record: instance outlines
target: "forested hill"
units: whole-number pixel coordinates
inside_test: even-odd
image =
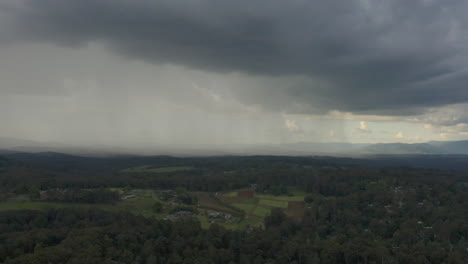
[[[147,218],[123,212],[107,212],[91,209],[52,209],[44,211],[20,211],[0,212],[0,262],[21,264],[98,263],[124,263],[147,264],[191,263],[292,264],[325,264],[396,263],[407,264],[422,263],[437,264],[441,263],[454,264],[466,264],[466,242],[468,227],[465,220],[467,196],[466,186],[425,182],[410,183],[404,180],[398,183],[388,176],[376,181],[360,181],[361,177],[351,176],[345,185],[358,187],[351,192],[337,196],[336,182],[329,181],[311,192],[314,198],[307,198],[310,203],[301,222],[291,220],[279,209],[274,209],[264,220],[264,228],[251,228],[235,231],[213,224],[204,230],[196,218],[186,217],[173,221]]]
[[[413,263],[436,264],[466,264],[468,228],[467,223],[468,179],[465,171],[422,169],[395,166],[378,166],[378,158],[373,165],[363,166],[351,159],[337,159],[322,157],[274,157],[268,156],[195,158],[145,157],[86,158],[54,153],[7,155],[7,165],[0,169],[0,263],[36,263],[40,264],[79,263],[100,263],[171,264],[175,263],[310,264]]]
[[[0,158],[9,160],[9,162],[20,162],[26,166],[32,168],[68,172],[85,172],[94,174],[98,174],[113,172],[130,167],[150,164],[164,166],[171,166],[186,165],[198,167],[242,167],[261,166],[275,163],[288,164],[295,164],[303,166],[326,167],[398,167],[432,169],[436,169],[458,171],[468,171],[468,155],[370,155],[351,157],[307,156],[298,157],[284,156],[225,156],[203,157],[182,157],[160,156],[135,156],[131,155],[104,157],[85,157],[53,152],[34,153],[18,152],[0,155]]]
[[[0,156],[0,168],[2,166],[6,166],[7,162],[8,164],[8,159],[5,158]]]

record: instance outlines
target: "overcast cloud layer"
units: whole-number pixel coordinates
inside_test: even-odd
[[[272,98],[264,98],[265,91],[240,90],[238,96],[255,99],[263,98],[260,103],[272,108],[280,107],[292,111],[325,110],[335,109],[359,112],[390,113],[402,115],[413,114],[421,108],[468,101],[466,86],[468,79],[468,31],[468,2],[462,0],[436,1],[425,0],[415,1],[398,0],[370,1],[365,0],[293,1],[272,0],[250,1],[195,0],[191,1],[96,0],[15,0],[9,12],[17,39],[25,41],[44,41],[75,47],[91,41],[101,41],[118,54],[155,63],[172,63],[208,71],[239,72],[272,76],[285,75],[299,75],[305,77],[288,87],[280,87],[270,93]],[[294,101],[301,106],[299,110],[285,104],[277,104],[278,100]]]
[[[152,72],[143,66],[141,74],[131,74],[133,87],[119,90],[127,92],[132,89],[146,96],[154,88],[172,102],[231,113],[241,110],[251,115],[254,109],[284,115],[324,115],[332,111],[349,112],[354,114],[392,117],[414,123],[429,124],[426,128],[441,134],[444,127],[463,126],[467,121],[465,104],[468,100],[468,2],[463,0],[374,0],[333,0],[323,1],[301,0],[285,1],[281,0],[235,1],[205,0],[178,1],[170,0],[153,1],[143,0],[8,0],[0,2],[0,49],[15,49],[20,44],[35,50],[31,45],[58,45],[57,53],[63,52],[62,48],[81,50],[89,45],[98,45],[101,55],[105,50],[125,61],[139,61],[157,66],[174,65],[176,70],[160,72],[161,86],[148,88]],[[62,88],[55,89],[53,73],[30,70],[25,73],[29,78],[16,78],[17,71],[4,65],[11,73],[4,73],[1,93],[59,94],[64,92]],[[119,70],[108,64],[107,84],[95,88],[107,96],[115,89],[118,95],[120,79],[111,75]],[[291,120],[287,120],[285,130],[298,134],[305,132]],[[363,123],[358,123],[354,130],[371,134],[372,129],[363,129]],[[71,79],[83,81],[82,73],[68,73]],[[10,62],[22,65],[29,60],[19,61],[17,55]],[[100,79],[107,72],[96,69]],[[66,89],[84,89],[78,85],[74,88]],[[194,96],[186,95],[195,91]]]

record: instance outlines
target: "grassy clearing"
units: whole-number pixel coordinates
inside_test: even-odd
[[[145,196],[137,196],[137,197],[124,200],[118,203],[118,207],[124,208],[127,209],[144,209],[149,210],[155,202],[155,200],[150,196],[151,197]]]
[[[270,200],[287,201],[303,201],[304,197],[304,195],[296,196],[277,196],[271,195],[259,194],[255,196],[257,197],[257,198]]]
[[[206,216],[202,215],[197,215],[196,217],[200,222],[202,228],[204,229],[208,229],[210,227],[211,223],[210,223],[208,218]]]
[[[0,202],[0,211],[19,210],[46,210],[52,208],[96,208],[104,210],[115,210],[119,209],[116,206],[107,204],[88,204],[66,203],[44,202],[26,202],[10,201],[5,202]]]
[[[246,218],[241,221],[241,224],[244,224],[245,226],[249,225],[256,226],[262,226],[264,221],[263,217],[249,216],[251,217]]]
[[[145,172],[146,170],[151,168],[151,166],[149,165],[145,165],[143,166],[138,166],[125,169],[120,172],[123,172],[128,173]]]
[[[264,217],[270,214],[271,210],[272,209],[268,208],[257,206],[257,207],[253,213],[255,216]]]
[[[152,191],[141,191],[136,197],[120,201],[114,204],[94,204],[72,203],[49,202],[41,201],[23,201],[13,200],[4,202],[0,202],[0,211],[15,210],[46,210],[52,208],[93,208],[112,211],[127,211],[135,214],[139,214],[147,216],[157,216],[152,211],[152,206],[155,201],[152,197]]]
[[[150,169],[146,171],[150,172],[154,172],[159,173],[168,172],[185,171],[192,170],[196,168],[189,166],[176,166],[174,167],[165,167]]]
[[[121,172],[128,173],[163,173],[181,171],[193,170],[195,168],[191,166],[178,166],[166,167],[154,168],[150,165],[143,165],[145,166],[140,166],[128,168],[121,171]]]
[[[259,201],[259,205],[271,206],[272,207],[287,208],[288,206],[288,201],[271,200],[267,199],[262,199]]]
[[[226,197],[237,197],[238,196],[238,192],[234,191],[235,192],[230,192],[223,195]]]
[[[231,208],[229,208],[224,205],[219,201],[210,196],[210,193],[204,192],[195,192],[191,195],[196,195],[200,208],[217,211],[221,212],[228,213],[235,215],[239,215],[241,213],[235,211]]]
[[[213,220],[201,213],[205,210],[209,210],[227,213],[237,216],[236,220],[229,221],[219,220],[214,220],[226,228],[236,230],[243,229],[249,226],[262,226],[264,217],[269,215],[272,207],[287,208],[287,214],[296,217],[302,217],[302,209],[292,210],[288,208],[288,201],[302,201],[304,195],[298,192],[293,192],[295,196],[277,196],[261,194],[256,195],[256,198],[239,198],[237,190],[218,195],[206,192],[192,192],[191,195],[197,196],[199,205],[200,214],[195,217],[200,221],[203,228],[208,228]],[[159,213],[155,213],[152,208],[155,202],[159,200],[158,190],[142,189],[136,189],[125,191],[121,188],[113,188],[112,191],[118,191],[123,195],[133,194],[137,196],[116,202],[115,204],[86,204],[26,201],[19,198],[5,202],[0,202],[0,211],[11,210],[46,210],[52,208],[94,208],[113,211],[124,211],[151,218],[163,218],[169,214],[171,209],[175,206],[169,203],[165,203],[164,210]],[[127,171],[139,171],[139,172],[151,170],[162,171],[170,171],[192,169],[192,167],[176,167],[154,168],[150,166],[139,166]]]
[[[254,204],[247,204],[239,203],[236,203],[232,204],[232,205],[242,210],[247,213],[251,211],[255,206]]]
[[[238,203],[253,204],[257,204],[258,200],[259,199],[249,198],[238,198],[240,199],[236,199],[235,202]]]

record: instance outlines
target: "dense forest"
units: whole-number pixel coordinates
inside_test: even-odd
[[[404,263],[462,264],[468,261],[468,196],[467,177],[464,171],[372,166],[366,167],[322,159],[277,157],[238,157],[174,159],[169,157],[145,158],[117,158],[118,161],[104,160],[85,160],[93,166],[80,169],[84,158],[65,157],[68,161],[59,166],[51,165],[56,158],[41,160],[23,160],[8,157],[1,160],[0,182],[4,201],[19,195],[37,196],[46,193],[45,200],[73,203],[111,203],[119,199],[109,187],[169,189],[216,192],[254,186],[259,193],[288,196],[291,188],[305,192],[305,205],[303,217],[299,220],[290,218],[278,207],[265,217],[263,226],[234,230],[215,224],[203,229],[198,219],[190,216],[169,220],[156,217],[145,217],[122,211],[102,211],[95,208],[80,208],[4,211],[0,212],[0,262],[5,263],[265,263]],[[191,197],[185,193],[177,198],[184,204],[195,204]],[[100,176],[86,173],[92,168],[100,172]],[[162,200],[171,200],[168,193]]]
[[[404,182],[408,181],[431,180],[446,182],[465,181],[467,177],[464,170],[449,170],[431,169],[429,165],[436,163],[433,156],[428,158],[422,167],[402,167],[400,163],[387,159],[384,166],[371,160],[332,158],[256,156],[247,157],[176,158],[167,156],[145,157],[128,157],[100,158],[80,157],[55,153],[37,154],[12,154],[0,161],[0,197],[6,193],[13,191],[19,193],[35,190],[47,190],[55,188],[88,188],[123,187],[154,188],[165,189],[183,187],[192,191],[219,191],[240,188],[253,184],[270,185],[281,185],[303,189],[309,191],[315,188],[320,188],[325,195],[333,189],[333,195],[351,191],[347,182],[351,178],[354,182],[356,177],[363,181],[371,181],[384,177],[392,177],[396,180]],[[138,167],[149,163],[154,167],[181,166],[190,166],[191,170],[154,172],[150,170],[132,171],[124,170],[130,167]]]

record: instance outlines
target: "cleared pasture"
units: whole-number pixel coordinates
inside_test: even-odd
[[[303,201],[304,197],[304,195],[292,196],[278,196],[263,194],[257,194],[256,197],[260,199],[276,200],[283,201]]]
[[[288,201],[273,200],[265,199],[260,199],[259,204],[259,205],[275,207],[283,208],[287,208],[288,206]]]
[[[67,203],[45,202],[27,202],[9,201],[4,202],[0,202],[0,211],[21,210],[46,210],[52,208],[96,208],[104,210],[115,210],[119,209],[115,206],[106,204],[89,204]]]
[[[247,213],[251,211],[255,206],[254,204],[247,204],[239,203],[236,203],[232,204],[233,206],[242,210]]]
[[[260,207],[262,206],[257,206],[257,209],[256,207],[253,213],[254,215],[260,217],[264,217],[270,214],[271,210],[270,208]]]
[[[234,192],[229,192],[224,194],[223,196],[231,198],[236,197],[238,196],[238,192],[236,191],[232,191]]]
[[[237,204],[238,203],[253,204],[257,204],[258,200],[259,199],[249,198],[239,198],[235,200]]]

